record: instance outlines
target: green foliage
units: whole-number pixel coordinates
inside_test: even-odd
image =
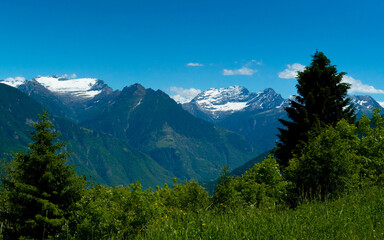
[[[213,204],[217,206],[220,206],[225,207],[228,205],[233,206],[231,205],[236,205],[237,200],[238,196],[239,193],[235,191],[234,187],[233,186],[234,177],[230,175],[229,167],[225,166],[226,167],[223,167],[222,171],[218,178],[218,183],[215,189],[213,197]]]
[[[182,184],[174,184],[170,189],[166,184],[165,188],[160,189],[155,193],[158,197],[161,204],[169,211],[176,210],[174,209],[185,211],[183,212],[192,211],[199,211],[203,210],[209,206],[209,196],[207,191],[203,188],[194,180],[189,181]]]
[[[313,134],[303,149],[300,154],[296,154],[289,162],[289,167],[285,169],[286,178],[294,183],[296,197],[313,198],[319,198],[332,197],[358,188],[362,188],[373,185],[382,185],[384,178],[384,120],[380,113],[380,109],[375,109],[371,120],[364,115],[358,122],[358,128],[354,124],[350,124],[345,120],[341,120],[335,127],[331,126],[325,129],[319,134]]]
[[[4,222],[4,227],[5,237],[11,239],[16,239],[22,237],[33,238],[37,239],[55,237],[61,230],[62,226],[66,224],[68,217],[76,202],[80,199],[85,183],[80,177],[77,177],[71,166],[65,165],[67,153],[57,153],[65,144],[60,142],[54,143],[53,141],[57,138],[57,134],[53,133],[53,124],[49,121],[47,111],[40,116],[39,122],[33,125],[35,129],[32,133],[32,143],[29,144],[30,151],[26,154],[21,152],[16,154],[14,160],[6,167],[7,175],[3,178],[2,192],[7,198],[6,206],[1,209],[1,217]]]
[[[287,183],[281,174],[279,168],[279,166],[275,158],[271,156],[267,156],[261,163],[255,164],[253,168],[247,171],[245,174],[240,177],[238,184],[235,188],[240,190],[242,198],[248,203],[260,204],[261,203],[275,203],[280,202],[284,199],[286,195],[286,191]]]
[[[360,150],[362,170],[361,173],[362,177],[367,180],[371,184],[375,185],[384,183],[384,120],[380,113],[380,109],[375,109],[371,119],[365,116],[362,116],[358,123],[361,139]]]
[[[280,130],[279,139],[275,152],[275,156],[283,166],[287,166],[289,160],[295,154],[299,154],[301,149],[300,145],[308,141],[310,132],[318,134],[325,127],[329,125],[334,125],[343,118],[352,124],[355,120],[353,106],[348,106],[349,100],[346,96],[350,85],[346,83],[342,83],[342,79],[345,73],[338,73],[336,67],[330,64],[330,60],[321,52],[317,51],[313,56],[311,65],[305,68],[304,72],[298,72],[298,84],[296,85],[299,96],[295,96],[295,98],[290,100],[290,106],[285,108],[288,116],[292,121],[287,121],[280,118],[280,122],[286,127]]]
[[[303,149],[302,154],[296,156],[290,160],[289,166],[286,170],[287,178],[292,181],[301,197],[315,198],[317,197],[324,198],[325,196],[339,194],[357,186],[359,169],[358,165],[359,159],[358,151],[359,141],[357,127],[342,119],[335,127],[331,126],[319,134],[312,137]]]
[[[218,212],[213,210],[182,216],[176,216],[149,226],[147,231],[137,236],[137,239],[251,239],[316,239],[320,240],[331,239],[384,239],[384,189],[375,187],[363,190],[338,199],[318,202],[314,201],[302,204],[295,209],[282,209],[271,206],[259,208],[251,207],[244,207],[237,208],[232,211]]]
[[[245,205],[250,206],[256,206],[274,204],[282,202],[286,195],[287,183],[283,178],[280,172],[278,163],[276,161],[272,156],[269,156],[260,163],[255,164],[253,168],[247,171],[241,177],[233,177],[229,175],[228,169],[224,169],[222,175],[221,175],[213,197],[213,203],[222,208],[233,207]]]
[[[126,187],[117,187],[113,188],[99,185],[91,189],[87,190],[82,199],[77,204],[77,209],[72,215],[70,220],[71,230],[71,235],[78,239],[110,239],[114,238],[121,239],[130,239],[140,232],[144,231],[148,223],[155,219],[160,219],[162,211],[154,193],[147,190],[142,190],[140,182]]]

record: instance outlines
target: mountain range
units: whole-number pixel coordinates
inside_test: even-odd
[[[23,82],[0,84],[4,102],[1,103],[4,120],[1,127],[3,136],[1,140],[8,143],[0,146],[0,152],[3,157],[9,157],[9,152],[25,149],[29,139],[28,133],[31,129],[30,123],[36,121],[37,115],[44,108],[49,111],[57,128],[62,135],[61,139],[68,143],[67,150],[74,153],[69,157],[69,162],[76,165],[79,172],[95,176],[99,182],[111,185],[121,185],[140,180],[144,186],[157,185],[171,181],[172,177],[183,179],[207,180],[216,178],[222,166],[227,165],[234,169],[261,152],[242,136],[191,115],[165,93],[159,90],[146,89],[138,83],[120,90],[113,91],[101,80],[87,78],[70,80],[55,76],[40,77]]]
[[[282,126],[277,119],[288,119],[284,108],[289,105],[289,100],[284,98],[272,89],[268,88],[257,93],[250,92],[245,87],[235,86],[230,87],[217,89],[213,88],[200,93],[194,98],[190,102],[182,103],[183,108],[195,116],[237,133],[245,137],[253,144],[263,151],[267,151],[274,147],[277,140],[278,128]],[[349,95],[350,103],[354,105],[356,109],[356,113],[358,117],[363,114],[370,115],[374,108],[384,108],[370,96],[363,96]]]
[[[37,122],[37,115],[46,108],[52,116],[56,131],[61,133],[60,140],[67,142],[66,150],[70,151],[69,163],[75,164],[78,173],[95,176],[97,182],[110,185],[125,185],[134,181],[140,181],[145,186],[153,186],[172,182],[171,178],[188,179],[194,178],[199,181],[209,181],[216,178],[222,167],[227,164],[231,169],[248,167],[250,158],[253,163],[256,156],[274,147],[276,139],[277,128],[281,127],[278,118],[286,118],[284,107],[290,103],[270,87],[255,94],[243,87],[235,86],[218,89],[210,89],[197,95],[192,101],[180,105],[162,91],[145,88],[139,84],[128,86],[121,90],[114,90],[101,80],[92,78],[68,79],[58,76],[39,77],[26,81],[0,81],[0,109],[2,113],[0,119],[0,157],[11,159],[10,152],[25,150],[30,139],[28,132],[32,130],[31,122]],[[352,102],[356,107],[359,114],[370,114],[375,107],[382,108],[371,96],[350,96]]]

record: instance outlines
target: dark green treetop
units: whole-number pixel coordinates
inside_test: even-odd
[[[330,125],[334,126],[340,119],[345,119],[352,124],[355,120],[354,110],[353,106],[349,105],[349,98],[346,98],[348,89],[350,88],[350,84],[341,82],[345,72],[338,73],[335,65],[331,65],[330,60],[321,52],[317,51],[313,56],[311,65],[306,67],[303,72],[298,72],[297,83],[296,87],[299,95],[290,100],[290,106],[286,107],[285,109],[291,121],[280,119],[279,121],[283,124],[285,128],[280,128],[279,141],[274,151],[276,157],[281,165],[287,166],[294,153],[298,153],[301,144],[305,143],[308,139],[308,135],[310,131],[314,134],[318,134],[323,127]]]
[[[5,231],[5,236],[11,239],[25,238],[42,239],[53,237],[58,233],[67,222],[70,211],[76,202],[81,198],[82,192],[85,186],[85,182],[81,177],[77,177],[75,172],[72,166],[65,165],[66,158],[69,153],[57,153],[65,144],[61,142],[52,142],[59,136],[53,132],[53,125],[49,120],[48,113],[45,111],[40,117],[39,122],[33,125],[35,129],[32,133],[32,143],[29,144],[30,151],[26,154],[22,152],[15,154],[14,160],[6,167],[7,174],[3,180],[2,192],[5,192],[8,199],[8,206],[2,210],[2,217],[5,217],[6,222]]]

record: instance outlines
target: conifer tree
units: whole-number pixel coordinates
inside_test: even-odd
[[[290,106],[286,107],[285,109],[291,121],[279,119],[285,128],[280,128],[279,141],[274,151],[276,157],[281,165],[287,166],[289,160],[294,154],[299,152],[301,145],[307,141],[309,132],[313,134],[319,133],[321,129],[328,125],[333,126],[342,119],[345,119],[352,124],[355,120],[354,110],[353,106],[349,105],[349,98],[346,97],[350,84],[343,83],[342,79],[345,74],[344,72],[338,73],[335,65],[331,65],[329,59],[321,52],[317,51],[313,56],[311,65],[306,67],[304,71],[298,73],[296,88],[299,96],[295,96],[290,101]]]
[[[48,113],[45,111],[40,117],[39,123],[33,124],[35,129],[32,133],[32,143],[29,144],[29,152],[25,154],[24,152],[17,153],[7,168],[7,174],[3,182],[2,187],[8,198],[8,205],[1,214],[6,224],[5,229],[5,237],[11,239],[27,238],[38,239],[54,238],[60,232],[62,227],[67,221],[71,209],[80,198],[85,185],[85,181],[81,177],[77,177],[75,172],[72,166],[65,165],[67,153],[57,153],[65,144],[61,142],[54,143],[53,141],[57,138],[57,134],[53,133],[53,125],[49,120]]]

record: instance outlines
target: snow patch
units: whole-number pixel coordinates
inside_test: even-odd
[[[357,102],[358,105],[363,105],[367,103],[368,103],[368,101],[360,100],[358,101]]]
[[[227,102],[226,104],[220,105],[216,105],[206,106],[206,108],[210,110],[215,112],[216,111],[224,111],[222,112],[231,111],[239,111],[247,107],[247,102]]]
[[[58,77],[54,77],[48,76],[50,77],[37,77],[35,80],[52,92],[62,93],[66,93],[81,97],[88,98],[92,98],[102,92],[99,90],[91,90],[93,86],[97,83],[98,79],[92,78],[87,78],[71,79],[69,80],[64,78]]]

